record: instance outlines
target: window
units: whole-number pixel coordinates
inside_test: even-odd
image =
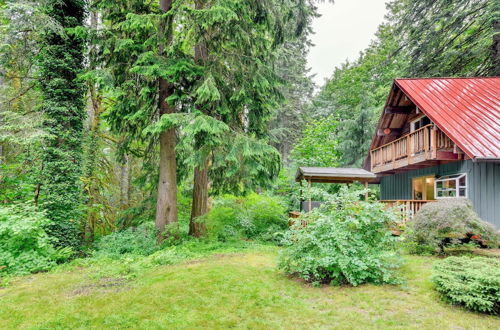
[[[426,116],[425,115],[415,120],[410,123],[410,131],[413,132],[431,123],[430,119]]]
[[[434,200],[434,191],[435,175],[419,177],[412,179],[412,198],[415,200]]]
[[[467,174],[457,174],[455,175],[444,176],[435,180],[435,194],[436,198],[446,198],[463,197],[467,197]]]

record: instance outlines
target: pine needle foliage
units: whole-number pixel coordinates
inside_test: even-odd
[[[443,299],[453,304],[462,306],[474,311],[500,315],[500,260],[495,258],[479,257],[467,257],[449,257],[436,263],[434,269],[432,280],[435,285],[435,289],[442,295]]]

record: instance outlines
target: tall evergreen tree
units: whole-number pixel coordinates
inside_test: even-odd
[[[227,125],[229,130],[225,136],[234,136],[234,141],[243,141],[245,137],[254,137],[262,138],[267,135],[267,122],[282,96],[280,88],[280,80],[275,69],[277,49],[286,41],[301,35],[304,29],[295,27],[293,23],[302,24],[309,16],[309,8],[303,3],[297,4],[286,1],[258,1],[253,3],[246,0],[232,1],[222,0],[209,2],[196,0],[194,11],[189,11],[194,26],[192,35],[195,40],[194,53],[196,64],[204,71],[194,89],[195,104],[198,111]],[[214,162],[208,158],[218,156],[213,154],[216,150],[227,142],[221,141],[217,142],[205,133],[194,137],[195,150],[200,156],[194,170],[193,200],[190,227],[190,234],[197,236],[202,235],[203,227],[194,220],[207,212],[209,181],[209,169]],[[246,156],[253,152],[249,150],[240,150],[239,162],[235,164],[239,171],[228,171],[233,174],[242,173],[249,174],[253,171],[242,171]],[[255,169],[266,164],[264,157],[273,157],[264,153],[260,157],[254,152]],[[276,151],[263,145],[260,150],[267,150],[274,155]],[[285,30],[286,25],[294,28],[291,33]],[[243,148],[248,147],[248,142],[238,145]],[[256,180],[256,177],[247,177],[243,180]],[[261,177],[272,179],[272,175]],[[239,134],[240,139],[236,138],[235,134]],[[257,141],[253,140],[253,148]]]
[[[166,225],[178,222],[177,213],[177,177],[176,172],[177,168],[176,161],[176,134],[175,127],[169,127],[160,133],[160,152],[159,175],[156,218],[156,227],[161,234],[165,229]],[[162,15],[160,18],[158,37],[158,54],[161,58],[165,56],[165,48],[169,46],[172,42],[174,30],[173,29],[173,19],[171,15],[173,0],[159,0],[159,5]],[[159,96],[159,116],[175,113],[175,107],[168,103],[167,99],[174,94],[172,84],[168,82],[165,78],[160,76],[158,80]]]
[[[390,22],[395,26],[401,51],[407,54],[411,63],[408,69],[408,76],[484,76],[493,75],[495,71],[495,58],[493,50],[495,27],[495,22],[499,20],[500,14],[500,2],[496,0],[433,0],[405,1],[397,0],[391,2],[389,6],[390,11],[388,17]]]
[[[50,233],[59,240],[59,245],[77,247],[80,241],[81,199],[82,194],[80,180],[81,172],[83,123],[85,118],[84,86],[77,78],[83,69],[83,58],[85,41],[82,35],[82,28],[85,16],[85,0],[69,0],[65,1],[51,0],[45,3],[44,8],[47,15],[59,24],[61,28],[56,30],[50,29],[43,31],[43,42],[38,59],[38,64],[40,72],[40,86],[43,101],[42,108],[46,118],[44,123],[44,127],[49,135],[45,140],[43,151],[43,166],[41,186],[42,205],[52,223]]]
[[[186,93],[196,72],[196,67],[186,44],[190,45],[190,39],[181,31],[186,15],[179,15],[190,2],[181,0],[162,0],[155,2],[136,0],[118,3],[112,0],[104,0],[95,2],[103,15],[103,31],[101,43],[101,56],[106,65],[100,72],[96,72],[96,76],[104,76],[106,94],[111,101],[105,115],[111,129],[122,137],[120,148],[123,152],[127,150],[143,158],[146,164],[156,166],[158,170],[149,172],[154,175],[158,173],[157,185],[156,226],[162,235],[168,225],[177,223],[177,173],[180,169],[177,165],[175,148],[178,140],[177,128],[183,117],[175,112],[186,112],[185,108],[190,96]],[[165,236],[159,235],[160,241]]]
[[[305,124],[309,118],[308,110],[310,107],[310,101],[313,95],[314,87],[311,76],[307,67],[308,41],[306,35],[296,40],[292,40],[285,42],[279,51],[276,65],[277,73],[283,82],[281,89],[285,102],[277,108],[269,125],[269,133],[272,138],[272,143],[280,152],[282,160],[285,165],[289,163],[289,157],[291,150],[301,135]]]

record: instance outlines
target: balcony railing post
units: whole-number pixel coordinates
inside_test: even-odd
[[[437,157],[437,127],[434,125],[431,130],[431,143],[432,155],[432,159],[436,159]]]
[[[385,171],[399,167],[405,166],[429,159],[437,159],[437,150],[445,148],[450,144],[445,134],[438,130],[434,124],[429,124],[384,145],[370,151],[372,159],[371,170],[376,171],[380,167]],[[407,162],[398,162],[405,158]]]
[[[408,164],[412,163],[411,162],[412,148],[411,138],[411,135],[409,135],[406,137],[407,141],[407,152]]]

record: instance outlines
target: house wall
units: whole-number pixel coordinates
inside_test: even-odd
[[[381,178],[381,200],[393,200],[412,199],[411,190],[412,178],[434,174],[438,176],[448,175],[460,173],[467,173],[468,187],[468,198],[472,201],[477,212],[483,220],[487,221],[495,225],[496,229],[500,229],[500,164],[480,162],[474,162],[471,160],[464,160],[431,167],[419,169],[387,176]]]

